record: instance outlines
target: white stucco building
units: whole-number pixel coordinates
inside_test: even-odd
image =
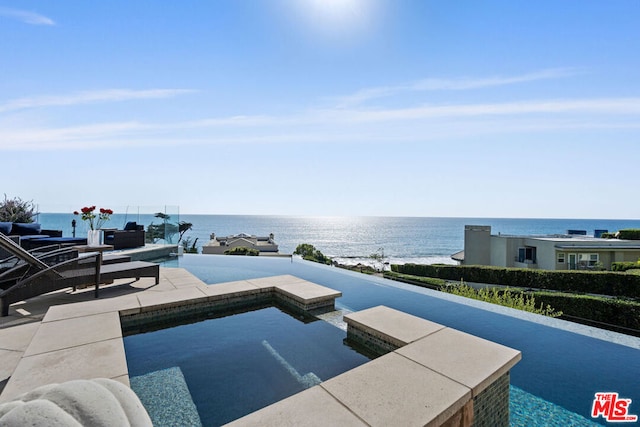
[[[278,253],[278,246],[275,242],[273,233],[265,237],[250,235],[244,233],[223,237],[215,236],[215,232],[210,235],[211,240],[207,244],[203,245],[202,252],[204,254],[224,254],[225,251],[238,247],[245,247],[258,250],[261,252],[272,253]]]

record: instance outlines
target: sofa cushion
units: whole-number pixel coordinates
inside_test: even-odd
[[[41,224],[37,223],[13,223],[12,228],[11,234],[23,236],[30,235],[36,235],[40,234],[41,230]]]
[[[129,230],[134,230],[134,232],[137,228],[137,222],[127,222],[124,228],[124,230],[131,231]]]
[[[10,235],[12,227],[12,222],[0,222],[0,234],[9,235]]]

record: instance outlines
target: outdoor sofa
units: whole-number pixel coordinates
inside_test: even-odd
[[[66,237],[62,237],[62,230],[56,230],[42,229],[41,224],[37,223],[22,223],[0,222],[0,234],[8,236],[17,236],[20,246],[28,250],[42,246],[47,246],[56,244],[61,245],[83,245],[87,243],[86,238]],[[2,258],[1,253],[0,258]]]

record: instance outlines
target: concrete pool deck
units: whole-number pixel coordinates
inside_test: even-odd
[[[204,304],[226,305],[271,293],[286,303],[307,310],[332,303],[341,293],[290,275],[238,281],[208,286],[186,270],[179,268],[160,268],[160,284],[154,285],[154,279],[142,279],[137,282],[119,281],[101,291],[101,298],[96,300],[91,291],[60,291],[11,306],[10,317],[0,319],[0,381],[6,384],[0,395],[1,403],[44,384],[65,382],[74,379],[110,378],[130,386],[121,327],[121,317],[150,314]],[[355,369],[236,421],[240,425],[251,425],[258,420],[264,425],[281,425],[285,421],[299,425],[323,425],[339,420],[341,425],[369,425],[384,424],[384,414],[370,408],[378,402],[388,402],[394,416],[423,425],[437,425],[454,420],[458,426],[473,420],[473,400],[494,383],[506,381],[508,391],[508,372],[520,358],[520,352],[382,306],[344,316],[348,324],[364,334],[391,344],[391,352]],[[407,392],[414,398],[407,399]]]

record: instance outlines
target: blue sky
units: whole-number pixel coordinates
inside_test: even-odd
[[[441,1],[414,0],[114,1],[104,2],[0,1],[0,192],[34,202],[45,212],[63,212],[89,205],[109,207],[179,205],[181,213],[232,214],[445,216],[469,217],[640,218],[637,172],[640,146],[640,4],[637,0]]]

